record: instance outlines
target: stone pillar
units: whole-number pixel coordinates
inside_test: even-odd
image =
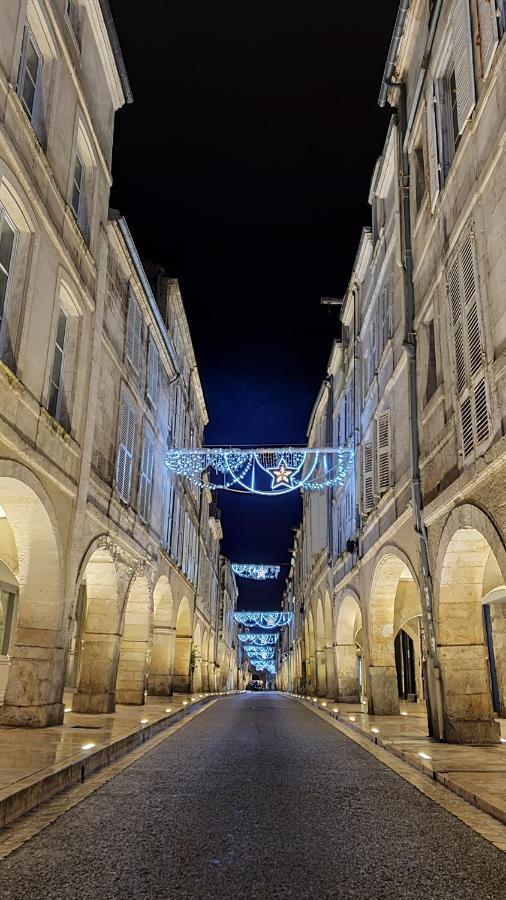
[[[490,603],[490,616],[492,628],[493,645],[499,697],[499,706],[498,715],[502,718],[506,718],[506,603],[503,599],[502,601]]]
[[[146,665],[147,645],[145,640],[128,639],[128,637],[122,637],[116,684],[116,697],[117,703],[129,705],[143,705],[145,701],[146,671]],[[128,634],[126,626],[124,633]]]
[[[81,668],[78,688],[74,695],[72,705],[73,711],[83,713],[110,713],[115,711],[115,688],[120,639],[118,634],[107,634],[85,633],[82,640]]]
[[[477,744],[498,743],[500,739],[500,725],[495,719],[491,699],[490,679],[486,651],[483,643],[472,646],[439,647],[439,655],[442,677],[443,695],[444,737],[449,743],[462,743]]]
[[[16,634],[16,642],[9,650],[10,660],[8,680],[4,696],[4,704],[0,709],[0,725],[40,727],[59,725],[63,722],[64,712],[63,698],[65,667],[65,657],[63,648],[55,646],[57,636],[54,631],[17,625]]]
[[[173,688],[175,692],[184,693],[190,693],[191,689],[189,668],[192,643],[192,637],[180,637],[176,636],[173,681]]]
[[[175,628],[154,625],[153,630],[151,655],[148,679],[148,694],[155,696],[169,696],[172,692],[172,674],[175,638]]]
[[[369,666],[369,690],[368,694],[369,706],[369,713],[376,715],[399,715],[399,701],[397,675],[395,666]]]
[[[210,690],[209,685],[209,665],[208,660],[201,660],[201,692],[207,692]]]
[[[360,687],[357,669],[357,653],[355,644],[344,644],[336,646],[337,658],[337,679],[338,685],[337,698],[340,702],[347,703],[359,703],[361,698],[360,695]]]
[[[325,657],[325,649],[320,650],[316,650],[316,694],[323,697],[327,697],[327,677]]]
[[[337,695],[337,690],[336,657],[336,652],[334,647],[327,647],[325,650],[326,678],[327,687],[326,696],[330,699],[335,699]]]

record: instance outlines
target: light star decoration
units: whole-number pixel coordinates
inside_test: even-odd
[[[284,460],[282,460],[278,468],[270,470],[273,476],[272,489],[286,485],[290,486],[290,481],[293,471],[288,468]]]

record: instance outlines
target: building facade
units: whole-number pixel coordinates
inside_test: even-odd
[[[146,693],[166,695],[175,690],[214,689],[220,600],[218,563],[220,532],[206,491],[198,492],[171,477],[164,463],[167,448],[201,445],[207,414],[178,283],[156,267],[143,267],[124,218],[109,210],[114,113],[132,98],[107,0],[24,0],[5,2],[1,6],[0,65],[0,564],[0,720],[3,724],[43,726],[62,722],[64,687],[73,691],[73,709],[83,712],[111,712],[117,703],[143,703]],[[209,559],[214,569],[209,582],[202,574]]]
[[[498,717],[505,715],[506,632],[506,525],[502,501],[505,463],[504,394],[505,315],[502,288],[506,280],[503,246],[506,235],[505,161],[506,50],[504,4],[490,0],[438,0],[401,3],[380,95],[381,106],[388,102],[394,109],[383,152],[370,183],[371,224],[363,233],[342,308],[342,337],[333,349],[324,386],[313,415],[312,428],[327,415],[324,391],[331,395],[333,445],[353,446],[356,462],[345,483],[322,503],[314,526],[314,497],[305,500],[301,529],[302,563],[294,591],[296,620],[290,688],[353,702],[363,700],[374,714],[396,714],[400,700],[426,702],[430,733],[438,739],[482,744],[499,740]]]

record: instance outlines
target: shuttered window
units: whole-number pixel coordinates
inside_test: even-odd
[[[127,357],[137,373],[140,368],[140,358],[141,344],[142,326],[141,311],[138,303],[134,296],[130,294],[129,301],[127,319],[126,350]]]
[[[375,424],[375,440],[376,468],[375,466],[376,482],[375,487],[377,495],[381,495],[388,490],[391,484],[391,440],[390,411],[388,410],[377,417]]]
[[[0,336],[8,297],[14,258],[17,233],[13,225],[6,215],[2,207],[0,205]]]
[[[139,484],[138,501],[138,511],[141,518],[144,522],[148,522],[150,513],[153,473],[154,451],[154,441],[152,433],[147,428],[144,433],[142,447]]]
[[[124,502],[128,503],[130,499],[133,460],[136,424],[136,413],[131,401],[124,395],[121,407],[116,470],[116,488],[117,492]]]
[[[384,350],[391,334],[391,321],[390,298],[390,282],[388,277],[380,293],[378,301],[378,361],[381,360]]]
[[[482,65],[482,74],[485,79],[490,71],[494,54],[499,41],[497,11],[495,0],[477,0],[477,4],[480,36],[480,50]]]
[[[447,286],[449,298],[453,337],[456,389],[459,407],[461,440],[464,460],[471,458],[475,450],[490,437],[491,428],[490,411],[486,379],[483,332],[480,304],[475,242],[472,232],[468,232],[462,241],[447,270]]]
[[[461,134],[474,108],[476,101],[473,62],[473,48],[470,11],[470,0],[454,0],[452,8],[452,40],[454,65],[459,134]]]
[[[374,507],[374,462],[373,441],[363,443],[361,450],[361,494],[362,512],[365,514],[369,513]]]
[[[18,78],[17,91],[24,109],[37,133],[38,113],[41,101],[40,94],[40,82],[42,70],[42,56],[30,28],[26,25],[24,31]]]
[[[157,348],[152,338],[150,338],[148,349],[147,383],[147,395],[150,400],[155,407],[158,401],[159,389],[159,356]]]
[[[354,421],[353,388],[349,387],[347,391],[347,420],[346,437],[347,441],[353,437]]]
[[[428,87],[426,99],[427,129],[427,144],[429,168],[429,177],[431,210],[434,211],[441,186],[441,181],[437,131],[436,122],[436,107],[435,84],[432,80]]]

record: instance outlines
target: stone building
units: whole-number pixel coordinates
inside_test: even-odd
[[[0,118],[0,602],[0,719],[3,724],[51,725],[62,722],[64,686],[74,691],[73,708],[84,712],[111,712],[117,703],[143,703],[146,691],[163,695],[192,689],[192,679],[204,690],[213,689],[217,642],[219,530],[207,526],[215,520],[207,495],[173,479],[163,461],[168,447],[200,445],[207,414],[178,283],[155,267],[143,268],[125,220],[109,210],[114,112],[132,98],[107,0],[0,2]],[[208,587],[203,578],[206,559],[215,567]]]
[[[499,739],[497,716],[505,715],[506,639],[506,565],[503,490],[505,458],[504,397],[505,313],[501,290],[506,278],[503,246],[506,235],[506,172],[503,152],[506,94],[506,52],[504,5],[493,0],[437,0],[401,2],[380,94],[380,105],[389,102],[395,111],[370,187],[371,226],[364,230],[342,308],[342,339],[334,346],[315,414],[324,422],[324,391],[331,393],[333,444],[354,446],[355,466],[344,485],[321,508],[314,538],[313,498],[306,499],[301,534],[303,565],[298,587],[291,687],[354,702],[362,699],[375,714],[396,714],[400,700],[427,702],[429,730],[437,738],[460,742],[493,742]],[[330,570],[332,574],[331,603],[325,597]]]

